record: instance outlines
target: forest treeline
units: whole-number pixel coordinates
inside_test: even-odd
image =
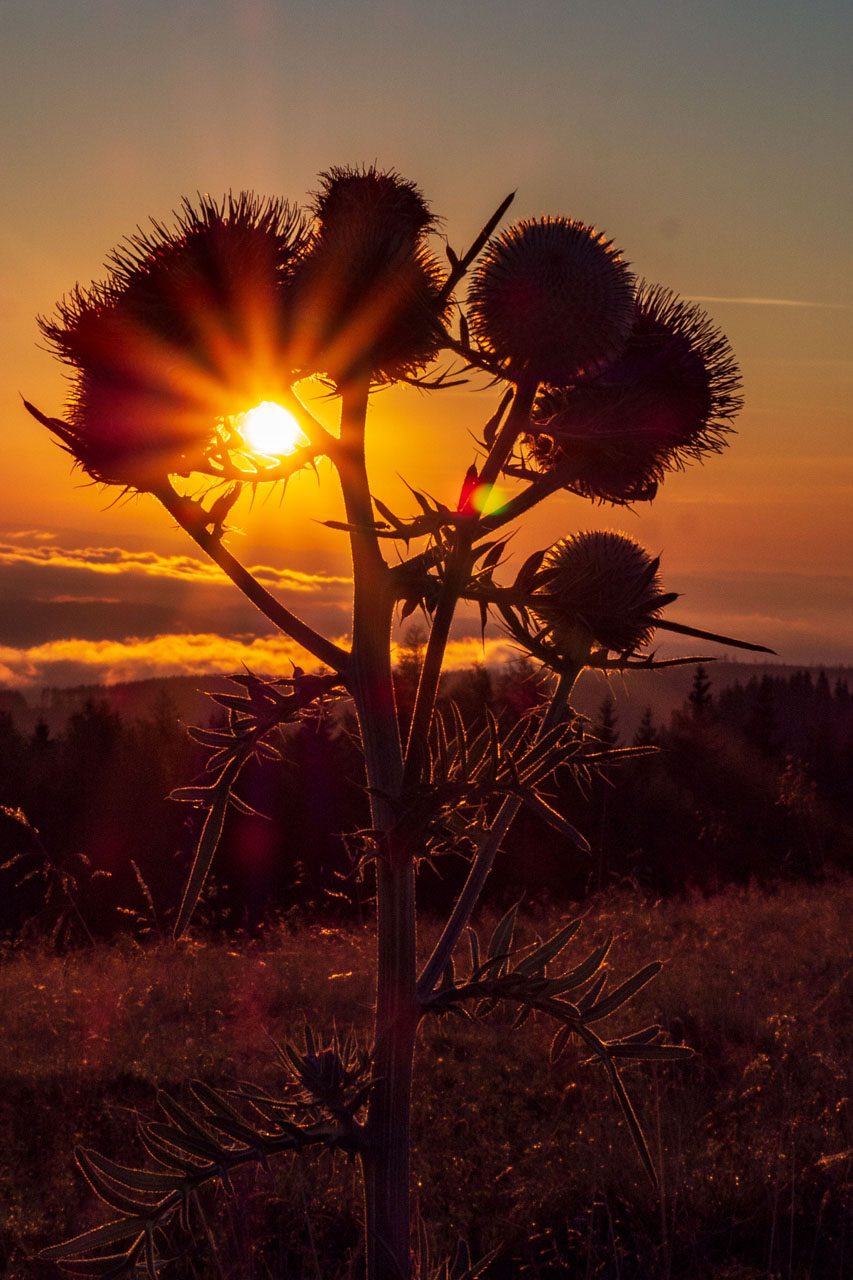
[[[683,706],[662,724],[648,707],[633,734],[623,735],[615,703],[607,696],[584,730],[606,744],[658,748],[592,779],[582,792],[570,776],[555,779],[554,803],[590,840],[591,852],[583,856],[562,836],[521,814],[494,869],[489,893],[496,900],[549,897],[574,901],[627,877],[655,894],[716,889],[730,883],[821,876],[834,868],[853,869],[853,695],[846,681],[806,670],[777,676],[767,674],[717,687],[714,669],[698,666]],[[199,831],[197,811],[168,799],[169,791],[198,777],[204,761],[164,690],[152,713],[131,719],[94,696],[59,728],[19,728],[14,709],[0,714],[0,931],[13,936],[29,929],[106,937],[120,928],[167,931],[175,916]],[[327,709],[282,736],[279,760],[258,763],[244,773],[239,792],[259,816],[231,811],[204,905],[209,920],[230,927],[260,928],[264,921],[287,912],[321,912],[352,917],[369,910],[370,878],[359,869],[359,840],[341,836],[367,826],[368,816],[351,719]],[[531,664],[522,659],[495,673],[482,666],[449,676],[444,691],[471,727],[481,722],[487,705],[505,730],[543,697]],[[445,905],[467,869],[463,857],[448,855],[421,869],[419,891],[425,909]],[[419,644],[404,646],[395,676],[402,720],[410,714],[418,677]]]

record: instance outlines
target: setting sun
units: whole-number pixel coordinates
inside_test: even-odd
[[[295,418],[287,409],[272,401],[264,401],[243,415],[241,426],[241,434],[252,451],[262,454],[275,456],[290,454],[306,442],[305,438]]]

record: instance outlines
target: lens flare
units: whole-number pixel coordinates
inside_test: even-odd
[[[290,454],[307,442],[295,418],[287,409],[272,401],[264,401],[242,415],[240,431],[249,449],[253,452],[264,455],[278,456]]]

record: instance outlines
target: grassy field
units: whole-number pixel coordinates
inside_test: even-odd
[[[659,1194],[647,1182],[599,1067],[585,1065],[576,1049],[549,1067],[550,1027],[533,1021],[515,1033],[499,1010],[488,1023],[434,1022],[424,1025],[415,1086],[415,1177],[420,1210],[438,1250],[451,1251],[461,1235],[476,1253],[504,1245],[492,1276],[539,1278],[565,1276],[690,1280],[843,1280],[853,1274],[853,879],[820,886],[786,885],[773,894],[736,890],[708,899],[651,903],[630,895],[593,902],[576,953],[613,931],[612,968],[616,979],[656,956],[670,961],[627,1016],[634,1027],[656,1019],[697,1051],[686,1066],[632,1066],[625,1074],[661,1172]],[[0,1266],[9,1276],[46,1277],[56,1271],[32,1258],[36,1250],[115,1216],[96,1200],[73,1163],[72,1148],[81,1142],[127,1163],[143,1163],[134,1128],[136,1113],[152,1116],[157,1084],[185,1098],[187,1076],[226,1086],[247,1078],[274,1087],[280,1071],[269,1039],[297,1034],[306,1016],[315,1027],[369,1027],[373,938],[370,931],[318,928],[273,933],[261,941],[195,940],[179,947],[125,941],[59,956],[30,947],[5,953],[0,970],[3,1034],[0,1051]],[[208,1200],[210,1235],[165,1273],[179,1278],[358,1277],[358,1179],[345,1158],[327,1154],[237,1182],[234,1196]],[[557,926],[561,912],[527,914],[522,928],[528,938]]]

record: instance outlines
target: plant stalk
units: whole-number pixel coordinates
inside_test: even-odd
[[[362,1161],[364,1185],[368,1280],[408,1280],[411,1270],[410,1237],[410,1123],[412,1067],[418,1016],[415,989],[415,902],[414,861],[410,851],[395,845],[393,830],[397,815],[392,800],[400,794],[403,768],[401,744],[392,683],[390,641],[394,599],[391,576],[372,529],[373,515],[365,467],[364,437],[369,385],[365,378],[342,388],[341,445],[335,453],[351,535],[354,585],[353,640],[349,679],[361,731],[375,840],[378,948],[373,1078]]]
[[[225,547],[217,534],[209,530],[204,520],[204,513],[197,503],[180,495],[168,484],[155,495],[168,512],[196,543],[217,565],[268,620],[293,639],[320,661],[339,674],[345,675],[349,662],[349,654],[317,632],[273,597]]]

